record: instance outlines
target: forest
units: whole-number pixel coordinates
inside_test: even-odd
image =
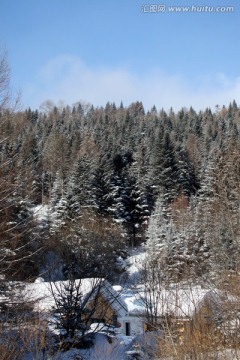
[[[70,255],[79,259],[81,266],[76,272],[92,275],[105,275],[109,270],[109,260],[112,266],[119,255],[124,256],[129,248],[145,243],[148,248],[163,252],[161,259],[172,268],[177,264],[179,276],[184,277],[190,273],[197,276],[209,275],[209,271],[237,270],[239,251],[239,186],[240,182],[239,135],[240,110],[234,100],[228,107],[217,108],[214,113],[209,109],[197,113],[192,109],[182,109],[175,114],[172,109],[167,113],[162,109],[159,113],[154,106],[146,113],[140,101],[126,107],[108,103],[104,108],[95,108],[91,105],[78,103],[73,106],[56,107],[50,101],[45,103],[46,111],[29,110],[1,113],[1,229],[2,257],[10,260],[1,262],[3,269],[10,278],[24,279],[39,275],[42,254],[54,248],[61,256]],[[38,226],[33,210],[39,205],[48,208],[48,215],[42,225]],[[18,268],[9,264],[12,257]]]
[[[15,282],[32,282],[37,278],[57,280],[87,278],[105,278],[112,283],[126,284],[129,280],[123,264],[134,249],[144,248],[149,257],[149,265],[154,266],[164,283],[188,281],[195,283],[213,283],[218,287],[231,276],[236,276],[239,270],[240,236],[240,109],[235,100],[224,106],[217,105],[214,110],[207,108],[197,112],[192,108],[157,110],[154,104],[151,110],[146,110],[140,100],[129,105],[110,103],[101,108],[82,101],[72,105],[56,104],[48,100],[41,105],[40,109],[24,109],[8,104],[8,69],[4,59],[1,64],[0,91],[0,242],[1,300]],[[5,301],[1,301],[1,309],[10,313]]]

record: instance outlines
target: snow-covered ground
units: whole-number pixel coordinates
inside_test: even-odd
[[[146,257],[146,253],[144,248],[142,247],[138,247],[140,248],[132,249],[131,254],[125,261],[125,267],[128,279],[127,282],[128,282],[128,286],[130,286],[139,282],[140,280],[140,273],[143,268],[144,264],[144,261]]]
[[[128,266],[127,271],[129,275],[133,275],[137,273],[141,270],[142,270],[144,261],[146,257],[146,253],[144,249],[143,248],[139,248],[132,251],[132,255],[127,258],[126,263]]]

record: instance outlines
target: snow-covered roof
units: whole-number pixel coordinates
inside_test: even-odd
[[[34,283],[28,284],[26,287],[24,292],[26,297],[29,301],[36,301],[35,309],[39,311],[48,312],[55,306],[54,296],[57,296],[61,291],[67,288],[69,284],[68,280],[64,281],[48,282],[44,282],[39,279]],[[120,293],[113,288],[109,282],[103,279],[99,278],[86,278],[79,280],[75,280],[75,288],[79,288],[77,287],[80,286],[81,295],[84,297],[85,296],[93,291],[91,298],[94,296],[95,288],[97,292],[98,285],[100,287],[99,290],[101,294],[118,316],[125,316],[128,311],[127,305],[122,298]]]
[[[25,289],[25,294],[26,298],[30,301],[36,301],[35,309],[41,311],[46,311],[46,312],[50,311],[55,304],[54,295],[58,295],[61,290],[66,288],[70,283],[68,280],[64,281],[49,282],[39,281],[39,280],[34,283],[28,284]],[[76,289],[79,285],[82,296],[86,295],[99,286],[105,286],[105,280],[98,278],[86,278],[82,279],[75,280],[75,287]]]
[[[145,292],[143,286],[140,286],[137,291],[129,289],[121,291],[119,287],[112,286],[109,282],[103,279],[95,278],[88,278],[86,279],[76,280],[76,286],[80,285],[82,295],[84,296],[90,293],[95,288],[96,290],[99,285],[100,287],[100,293],[120,318],[128,315],[137,316],[146,314],[146,304],[150,305],[149,301],[150,297],[149,292]],[[199,286],[177,287],[173,287],[170,289],[161,288],[156,297],[152,297],[152,306],[157,307],[158,316],[165,316],[167,313],[177,317],[192,317],[196,312],[211,295],[213,292],[207,289],[203,289]],[[26,296],[29,300],[37,300],[35,308],[40,311],[50,311],[55,304],[53,292],[57,294],[61,288],[68,286],[68,281],[59,281],[52,283],[39,281],[31,284],[28,284],[25,290]]]
[[[192,317],[198,310],[202,305],[206,296],[210,291],[207,289],[203,289],[197,286],[182,288],[179,289],[163,290],[160,295],[158,307],[158,311],[161,317],[167,314],[171,314],[177,317]]]
[[[126,304],[124,300],[121,295],[121,292],[119,291],[108,283],[109,282],[105,281],[104,286],[101,291],[102,296],[107,300],[112,309],[115,311],[117,315],[121,317],[126,315],[128,313],[128,309]]]
[[[203,289],[198,286],[193,286],[191,287],[181,288],[165,289],[161,289],[154,297],[152,292],[151,297],[152,295],[151,305],[157,308],[158,316],[164,316],[167,314],[171,314],[177,317],[189,317],[193,316],[195,312],[200,308],[203,303],[207,295],[211,292],[207,289]],[[129,315],[144,315],[146,312],[147,304],[150,305],[150,296],[149,292],[145,292],[143,288],[139,288],[139,291],[127,291],[123,292],[121,296],[127,307]]]
[[[133,315],[140,315],[145,314],[145,305],[142,299],[141,298],[140,294],[135,293],[130,291],[123,293],[122,297],[127,307],[128,313],[128,314]]]

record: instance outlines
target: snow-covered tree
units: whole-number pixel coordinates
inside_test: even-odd
[[[98,303],[98,299],[103,283],[103,279],[78,279],[70,278],[69,280],[62,282],[50,282],[51,286],[51,291],[54,301],[53,312],[55,316],[54,323],[57,328],[61,330],[61,345],[63,349],[74,346],[74,343],[77,343],[79,347],[84,346],[84,337],[89,327],[91,318],[96,311]],[[91,305],[89,304],[91,299]]]
[[[147,234],[146,248],[148,256],[151,261],[157,261],[163,265],[162,268],[169,262],[173,254],[176,244],[176,234],[174,230],[174,227],[170,212],[162,195],[156,201],[155,208],[149,219],[149,223],[146,236]]]
[[[178,164],[177,162],[175,148],[169,132],[165,131],[163,127],[160,127],[159,133],[158,133],[153,150],[152,157],[152,170],[151,168],[152,176],[152,185],[154,186],[156,195],[164,194],[166,200],[170,202],[177,196],[179,187],[178,184]]]

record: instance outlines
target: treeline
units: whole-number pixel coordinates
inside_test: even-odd
[[[208,109],[196,113],[193,108],[182,109],[178,112],[153,109],[146,112],[141,102],[136,102],[127,107],[108,103],[105,107],[95,108],[80,102],[72,106],[57,106],[47,101],[42,112],[30,109],[16,112],[2,111],[0,115],[0,183],[1,189],[0,204],[1,210],[0,233],[2,253],[0,263],[4,272],[13,277],[37,276],[48,252],[56,252],[68,269],[70,265],[77,275],[104,275],[126,251],[129,246],[137,246],[146,240],[146,231],[151,220],[151,214],[156,214],[156,204],[167,210],[159,224],[163,239],[168,238],[162,229],[162,223],[173,223],[178,232],[184,232],[180,225],[179,212],[187,214],[193,203],[202,204],[193,211],[203,214],[195,218],[196,227],[187,234],[188,254],[195,249],[194,245],[210,247],[205,238],[211,238],[212,253],[216,254],[220,238],[228,252],[228,257],[235,256],[239,237],[239,216],[235,214],[239,211],[240,157],[240,109],[235,100],[227,107],[217,108],[215,112]],[[34,207],[40,204],[49,210],[40,224],[33,211]],[[228,263],[229,268],[236,266],[236,261],[231,258]],[[179,240],[170,247],[176,249],[176,244],[183,243]],[[193,213],[186,218],[192,219]]]

